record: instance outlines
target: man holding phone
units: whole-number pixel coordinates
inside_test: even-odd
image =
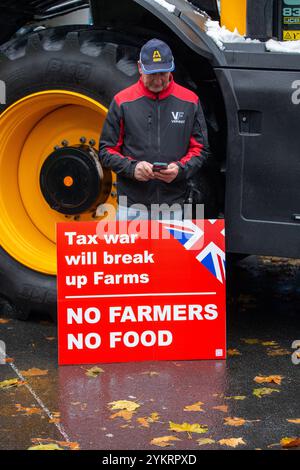
[[[206,124],[198,96],[191,91],[175,83],[171,72],[175,69],[174,58],[168,45],[159,39],[152,39],[142,47],[138,64],[140,79],[137,83],[118,93],[113,99],[103,129],[100,141],[99,157],[103,166],[117,173],[117,180],[119,211],[119,219],[130,218],[130,206],[141,204],[145,205],[149,213],[152,205],[168,204],[182,206],[185,200],[188,180],[193,177],[207,159],[209,152]],[[123,204],[124,199],[127,204]]]

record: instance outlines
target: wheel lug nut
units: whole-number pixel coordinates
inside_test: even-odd
[[[85,138],[87,137],[82,136],[80,139],[80,143],[85,144],[87,139]]]
[[[70,144],[69,143],[67,140],[63,140],[61,144],[62,144],[62,146],[66,147]]]
[[[57,144],[54,148],[55,151],[59,150],[60,148],[59,144],[58,146]]]
[[[89,141],[89,145],[93,147],[93,145],[94,147],[96,143],[94,139],[92,139]]]

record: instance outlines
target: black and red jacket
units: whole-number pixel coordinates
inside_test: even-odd
[[[112,101],[101,135],[99,157],[103,166],[112,170],[117,174],[118,197],[127,196],[129,205],[140,203],[148,206],[153,203],[182,204],[185,198],[187,187],[186,181],[193,176],[202,166],[208,155],[208,148],[207,129],[203,113],[200,105],[198,96],[191,91],[175,83],[172,78],[167,88],[158,94],[151,92],[145,87],[141,79],[135,84],[118,93]],[[172,183],[165,183],[158,180],[151,180],[147,182],[137,181],[134,177],[135,166],[139,161],[177,163],[180,172]]]

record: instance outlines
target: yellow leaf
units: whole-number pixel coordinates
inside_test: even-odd
[[[182,440],[174,436],[165,436],[161,437],[155,438],[150,441],[150,444],[155,445],[161,447],[171,446],[174,444],[170,441],[178,441]]]
[[[218,441],[221,445],[224,445],[232,447],[236,447],[239,445],[244,445],[246,444],[243,439],[244,438],[231,438],[227,439],[222,439]]]
[[[12,320],[4,318],[0,318],[0,324],[6,324],[10,322]]]
[[[124,410],[120,410],[120,411],[110,416],[110,419],[114,419],[118,417],[120,417],[127,421],[130,421],[132,418],[134,412],[132,411]]]
[[[208,438],[199,438],[201,439],[197,439],[198,445],[200,445],[198,446],[211,444],[215,443],[215,440]]]
[[[279,344],[275,341],[265,341],[261,343],[263,346],[276,346]]]
[[[227,351],[227,355],[230,356],[234,356],[241,355],[241,353],[236,349],[228,349]]]
[[[143,427],[149,428],[150,426],[148,419],[144,417],[140,417],[142,418],[137,418],[137,422]]]
[[[212,408],[226,413],[228,412],[228,406],[226,405],[222,405],[218,406],[215,406]]]
[[[273,349],[271,350],[267,350],[267,355],[270,356],[275,356],[290,355],[291,353],[290,351],[283,349]]]
[[[24,385],[25,382],[18,379],[7,379],[9,380],[5,380],[1,382],[0,383],[0,388],[3,389],[7,389],[12,387],[16,387],[22,385]]]
[[[300,418],[296,418],[298,419],[287,419],[287,421],[292,423],[299,424],[300,424]]]
[[[169,423],[169,429],[176,432],[180,432],[197,433],[204,433],[208,432],[208,427],[205,425],[201,425],[197,423],[193,424],[186,423],[186,422],[181,424],[177,424],[171,421]]]
[[[278,375],[271,375],[269,376],[256,376],[254,379],[255,382],[260,383],[272,383],[272,382],[280,385],[283,378],[282,376]]]
[[[234,418],[229,417],[225,417],[227,418],[224,418],[224,423],[225,425],[236,426],[241,426],[245,424],[246,422],[246,420],[242,418],[232,417]]]
[[[280,392],[279,390],[270,388],[262,387],[264,388],[254,389],[253,391],[253,395],[258,396],[256,397],[260,398],[265,395],[269,395],[275,392]]]
[[[68,448],[72,450],[79,450],[79,445],[77,442],[61,441],[54,440],[50,438],[32,438],[31,441],[35,444],[43,445],[46,444],[56,444],[61,447],[66,448]]]
[[[148,417],[145,417],[137,418],[137,421],[141,426],[149,428],[151,423],[157,422],[159,418],[159,414],[155,412]]]
[[[42,410],[40,408],[32,407],[23,407],[19,404],[16,404],[17,412],[24,412],[25,415],[40,414],[41,414]]]
[[[32,368],[26,371],[21,371],[21,374],[25,377],[39,376],[43,376],[48,374],[48,370],[42,370],[38,368]]]
[[[90,377],[97,377],[99,374],[104,372],[104,370],[96,366],[91,368],[86,371],[86,375]]]
[[[120,410],[124,409],[128,411],[135,411],[138,407],[139,409],[140,405],[132,401],[122,400],[118,400],[120,401],[114,401],[109,403],[110,406],[111,404],[111,410],[115,410],[119,409]]]
[[[197,402],[191,405],[185,406],[184,411],[199,411],[204,412],[204,410],[200,407],[205,403],[203,403],[199,401],[200,402]]]
[[[247,397],[245,396],[233,396],[231,397],[224,397],[224,399],[228,400],[230,399],[239,400],[243,400]]]
[[[158,421],[159,417],[160,417],[158,413],[156,412],[152,412],[149,418],[149,419],[150,422],[154,422]]]
[[[294,447],[299,447],[300,445],[300,438],[292,437],[284,437],[286,438],[282,438],[280,442],[281,446],[285,448]]]
[[[42,444],[28,448],[28,450],[41,450],[45,451],[52,450],[64,450],[63,448],[58,446],[58,445],[54,443],[52,444]]]
[[[253,345],[254,344],[259,344],[260,341],[258,339],[254,339],[251,338],[247,339],[242,339],[242,340],[244,343]]]

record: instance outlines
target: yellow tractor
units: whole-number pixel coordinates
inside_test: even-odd
[[[300,39],[300,1],[288,0],[131,0],[51,1],[0,1],[0,296],[13,310],[17,317],[25,319],[34,310],[56,317],[56,223],[67,221],[94,221],[103,218],[96,210],[104,201],[116,205],[116,176],[100,166],[96,156],[101,129],[114,94],[138,80],[137,60],[140,48],[149,38],[158,37],[168,42],[174,53],[176,64],[175,80],[198,93],[203,106],[208,127],[212,158],[199,177],[198,184],[210,217],[219,217],[225,214],[228,252],[298,257],[300,253],[299,130],[300,61],[298,52],[287,48],[280,52],[268,48],[269,40],[280,45],[282,40]]]

